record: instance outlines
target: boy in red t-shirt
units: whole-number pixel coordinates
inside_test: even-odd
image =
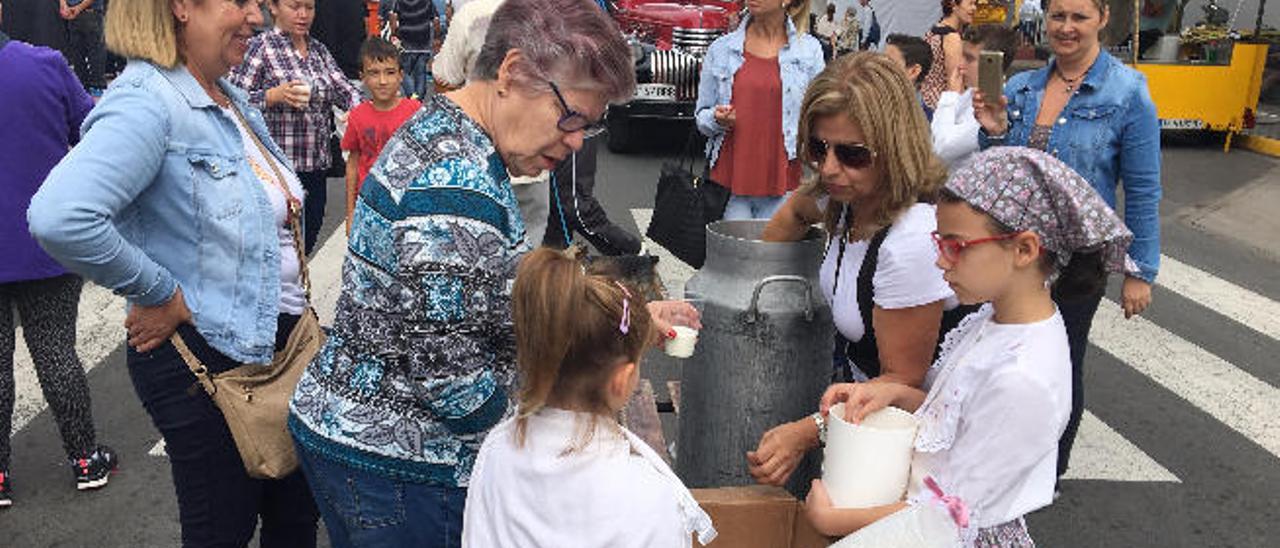
[[[399,51],[395,46],[379,37],[372,37],[361,46],[361,79],[370,92],[371,100],[363,102],[351,111],[340,147],[350,153],[345,174],[346,184],[346,210],[347,230],[349,235],[357,195],[374,162],[387,142],[398,128],[421,107],[421,102],[411,98],[403,98],[398,95],[404,75],[400,64]]]

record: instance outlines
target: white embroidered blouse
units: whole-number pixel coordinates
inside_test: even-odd
[[[963,320],[946,338],[939,357],[928,374],[925,385],[929,393],[916,414],[920,424],[916,440],[908,500],[914,503],[934,497],[921,483],[925,475],[932,475],[946,494],[960,497],[970,509],[970,524],[964,536],[969,541],[981,529],[1009,522],[1052,502],[1056,473],[1057,445],[1071,409],[1071,370],[1065,326],[1059,312],[1045,320],[1028,324],[999,324],[993,320],[993,308],[989,303]]]

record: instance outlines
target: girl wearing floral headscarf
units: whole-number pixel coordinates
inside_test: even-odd
[[[807,505],[809,518],[822,533],[843,536],[907,507],[943,499],[966,547],[1034,547],[1022,516],[1052,503],[1056,471],[1057,442],[1071,410],[1071,371],[1065,326],[1050,293],[1055,286],[1078,288],[1105,283],[1104,272],[1123,270],[1131,233],[1084,179],[1055,158],[1037,150],[1009,147],[984,151],[948,180],[937,209],[937,265],[963,304],[987,303],[948,334],[922,390],[890,382],[833,385],[820,402],[823,414],[836,402],[846,402],[846,419],[855,422],[890,404],[915,413],[919,423],[912,466],[912,479],[905,501],[868,509],[834,509],[821,481],[815,481]],[[1066,294],[1089,294],[1075,289]]]

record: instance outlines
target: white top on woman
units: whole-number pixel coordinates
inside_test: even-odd
[[[873,303],[884,309],[898,309],[909,308],[944,300],[944,309],[954,309],[958,304],[953,292],[943,278],[943,273],[936,265],[937,251],[930,234],[936,229],[935,206],[921,203],[913,205],[894,222],[880,247],[875,272],[872,279],[874,291]],[[858,305],[858,278],[870,241],[866,240],[847,243],[842,261],[839,252],[839,237],[832,239],[820,270],[820,286],[832,307],[835,326],[841,335],[849,341],[860,341],[866,332]],[[830,207],[827,198],[818,199],[819,209]],[[839,265],[839,286],[835,287],[838,261]]]
[[[932,476],[947,495],[961,497],[970,511],[969,539],[981,529],[1006,523],[1053,503],[1058,440],[1065,427],[1071,407],[1071,370],[1065,326],[1059,313],[1039,322],[1024,324],[1001,324],[994,321],[992,305],[985,305],[948,334],[940,355],[924,382],[929,394],[915,414],[920,421],[916,440],[908,499],[914,503],[934,496],[921,486],[924,476]]]
[[[292,232],[288,220],[286,198],[280,187],[275,181],[276,173],[283,177],[292,195],[299,201],[304,199],[305,193],[298,178],[292,169],[264,156],[256,144],[250,131],[229,108],[223,108],[223,113],[234,122],[240,134],[246,157],[251,167],[262,182],[271,205],[280,248],[280,278],[281,284],[279,312],[299,316],[306,308],[306,295],[301,278],[301,269]]]
[[[607,418],[600,418],[588,444],[570,451],[591,415],[546,407],[528,418],[524,447],[516,444],[516,419],[505,420],[489,433],[475,461],[465,508],[462,541],[463,548],[659,548],[692,546],[692,533],[697,533],[703,545],[716,537],[710,521],[669,467],[642,440]]]

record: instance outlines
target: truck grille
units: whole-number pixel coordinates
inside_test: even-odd
[[[654,51],[651,58],[654,83],[670,84],[676,87],[676,100],[683,101],[689,101],[696,100],[701,64],[701,58],[690,53],[676,49],[664,51],[660,50]]]
[[[705,54],[712,42],[722,34],[721,29],[707,28],[697,28],[675,27],[672,31],[672,45],[700,57]]]

